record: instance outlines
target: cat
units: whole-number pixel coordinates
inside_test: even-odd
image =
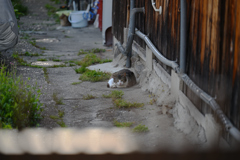
[[[119,71],[112,74],[107,84],[107,87],[110,88],[116,88],[131,87],[135,85],[136,84],[136,80],[135,76],[133,72],[127,69],[123,69]]]

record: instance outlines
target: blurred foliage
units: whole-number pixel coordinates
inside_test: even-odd
[[[13,5],[16,18],[18,19],[22,16],[27,14],[28,12],[28,8],[22,4],[22,0],[10,0],[12,1],[12,5]]]

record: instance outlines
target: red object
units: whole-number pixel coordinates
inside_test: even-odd
[[[99,20],[99,26],[101,32],[102,30],[102,14],[103,4],[103,0],[99,0],[99,5],[98,3],[99,10],[98,8]]]

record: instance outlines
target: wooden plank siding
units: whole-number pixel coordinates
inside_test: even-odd
[[[215,97],[217,102],[236,127],[240,128],[240,53],[240,1],[236,0],[187,0],[187,47],[186,72],[195,83],[206,92],[213,97]],[[167,58],[171,60],[176,60],[179,65],[180,49],[180,0],[155,0],[156,4],[156,7],[162,6],[163,11],[161,15],[153,10],[150,0],[135,0],[135,7],[145,7],[146,14],[138,13],[136,17],[136,28],[140,29],[140,31],[149,36],[150,39],[159,51]],[[127,7],[129,4],[129,0],[113,0],[113,34],[119,41],[123,42],[123,28],[128,26],[127,15]],[[184,86],[183,91],[187,96],[197,107],[203,114],[211,113],[212,112],[207,105],[196,96],[194,94],[190,89]],[[146,44],[137,35],[134,39],[141,47],[145,48]],[[170,68],[162,65],[166,70],[170,75]],[[125,11],[125,14],[119,13]]]

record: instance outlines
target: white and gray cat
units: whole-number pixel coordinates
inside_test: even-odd
[[[111,88],[115,88],[130,87],[135,85],[136,84],[136,80],[135,76],[133,72],[127,69],[123,69],[117,72],[113,73],[108,82],[107,85],[108,89],[109,87]]]

